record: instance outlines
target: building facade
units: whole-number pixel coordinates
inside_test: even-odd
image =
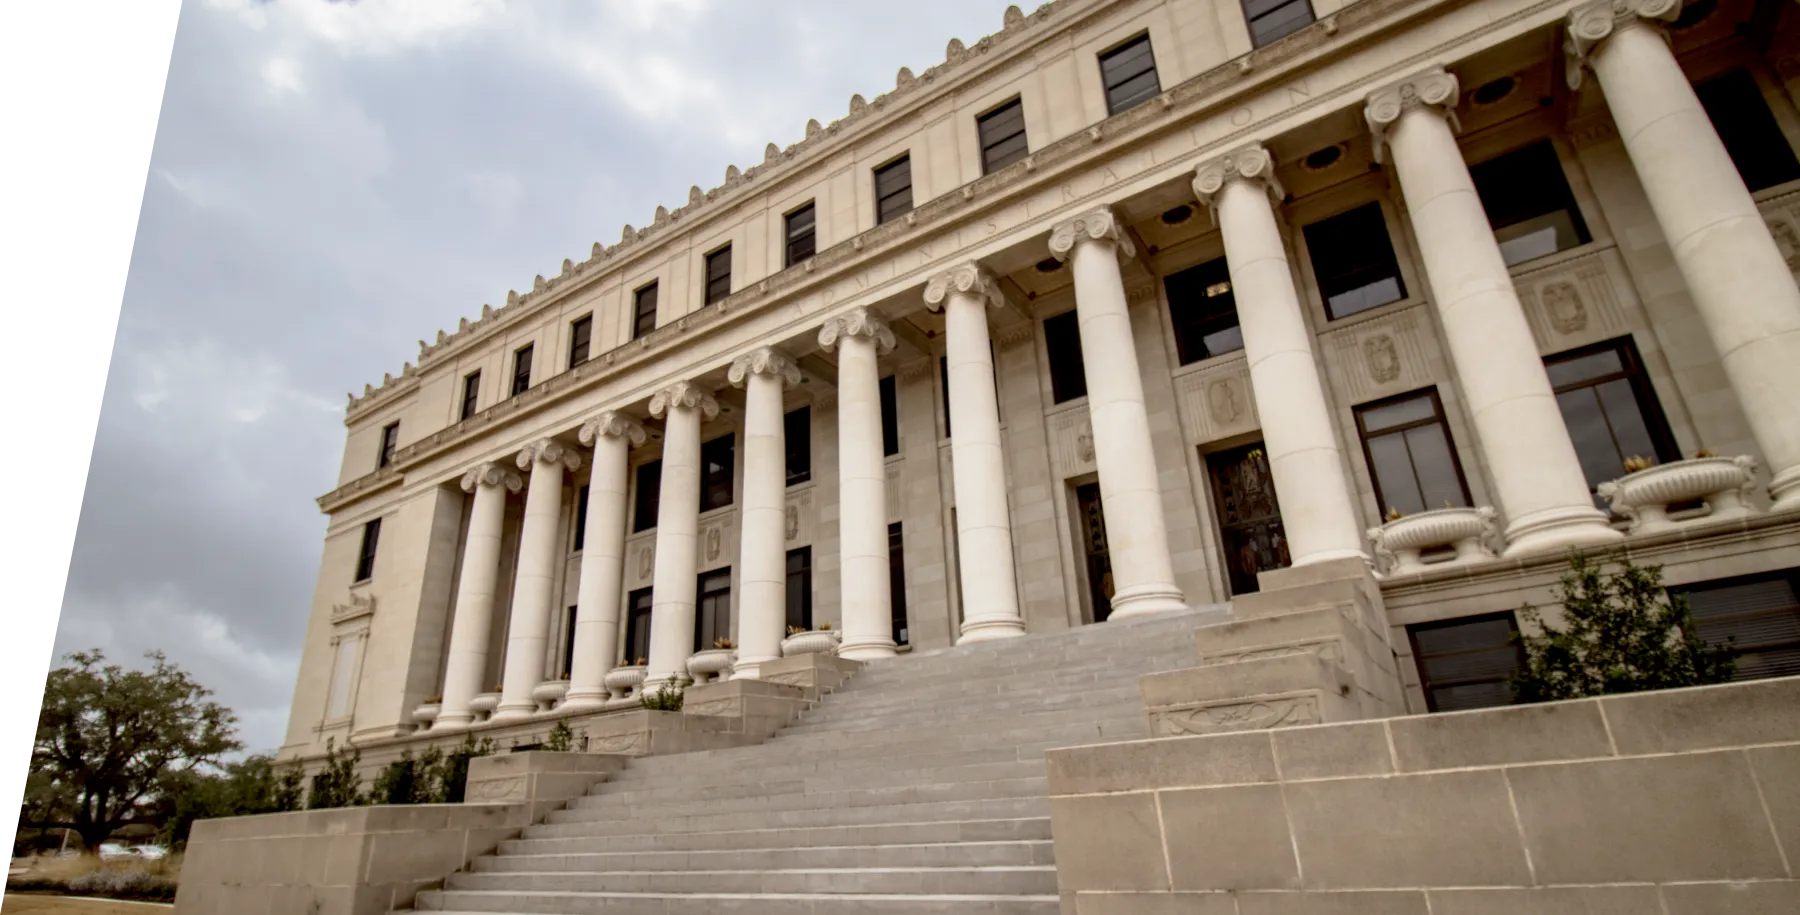
[[[968,45],[951,40],[945,61],[850,109],[689,200],[430,340],[400,373],[350,399],[340,486],[318,501],[330,520],[283,757],[316,757],[328,741],[393,748],[636,704],[608,683],[705,676],[693,655],[732,639],[737,677],[755,677],[793,632],[830,629],[843,657],[904,664],[906,653],[1232,600],[1269,569],[1363,556],[1376,568],[1412,712],[1503,703],[1521,604],[1548,605],[1567,551],[1626,549],[1686,593],[1709,638],[1734,638],[1743,677],[1800,672],[1800,157],[1800,7],[1777,0],[1357,0],[1057,0]]]

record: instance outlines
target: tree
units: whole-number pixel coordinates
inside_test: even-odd
[[[241,761],[223,764],[220,772],[182,771],[170,773],[157,790],[159,813],[164,824],[158,838],[164,844],[176,847],[184,846],[193,822],[197,820],[299,810],[304,776],[297,760],[289,765],[279,765],[268,755],[252,755]]]
[[[242,748],[234,736],[235,714],[207,698],[213,694],[158,652],[146,653],[153,666],[147,672],[105,663],[98,649],[66,655],[67,665],[49,672],[34,745],[26,803],[27,814],[37,825],[73,828],[91,851],[126,822],[174,775],[217,763],[222,755]]]
[[[1596,562],[1578,553],[1573,554],[1557,588],[1566,627],[1561,630],[1544,623],[1538,610],[1526,604],[1520,615],[1544,633],[1520,638],[1527,658],[1523,669],[1510,679],[1514,695],[1519,702],[1539,702],[1718,683],[1730,680],[1734,666],[1730,649],[1710,647],[1699,635],[1683,594],[1670,594],[1661,586],[1661,566],[1636,566],[1626,557],[1618,557],[1618,572],[1605,573],[1605,560]]]
[[[327,739],[324,767],[314,779],[312,790],[307,803],[308,809],[321,809],[357,806],[369,802],[370,798],[361,791],[361,780],[355,769],[360,763],[360,749],[353,747],[341,754],[335,748],[335,738]]]

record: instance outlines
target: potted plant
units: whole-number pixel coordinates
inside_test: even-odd
[[[721,680],[728,676],[734,667],[737,655],[734,641],[728,638],[715,639],[714,648],[697,652],[688,659],[686,667],[696,684]]]
[[[1601,483],[1597,488],[1597,494],[1608,500],[1614,513],[1628,518],[1631,533],[1651,533],[1676,527],[1678,523],[1669,518],[1669,511],[1683,503],[1704,502],[1711,510],[1700,518],[1719,520],[1746,517],[1755,511],[1746,501],[1756,482],[1757,461],[1747,454],[1725,459],[1703,449],[1694,458],[1659,464],[1649,458],[1633,456],[1624,461],[1625,475],[1619,479]]]
[[[603,677],[603,685],[607,688],[612,699],[623,699],[639,695],[647,673],[647,659],[639,656],[634,664],[615,667]]]
[[[1413,572],[1428,567],[1421,557],[1427,550],[1454,549],[1454,556],[1429,565],[1467,562],[1493,558],[1494,554],[1489,545],[1496,537],[1495,512],[1491,507],[1457,507],[1446,504],[1445,508],[1406,515],[1391,508],[1384,524],[1367,531],[1366,535],[1373,545],[1377,559],[1386,565],[1386,574]]]
[[[830,623],[821,623],[813,630],[805,630],[799,627],[789,627],[787,636],[781,644],[783,657],[817,653],[826,654],[835,654],[841,637],[839,632],[832,631]]]

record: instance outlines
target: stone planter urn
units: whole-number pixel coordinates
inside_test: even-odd
[[[469,706],[470,710],[483,720],[492,714],[499,704],[501,697],[501,692],[480,693],[472,699]]]
[[[628,665],[615,668],[603,676],[603,684],[608,690],[612,699],[622,699],[638,696],[647,674],[647,667],[643,665]]]
[[[735,664],[737,654],[734,649],[708,649],[697,652],[690,657],[685,665],[695,684],[717,681],[728,676]]]
[[[1672,529],[1685,522],[1672,521],[1668,515],[1669,505],[1702,500],[1710,507],[1710,512],[1693,520],[1719,520],[1747,517],[1755,512],[1746,500],[1754,486],[1757,463],[1753,457],[1742,455],[1733,458],[1702,457],[1653,466],[1601,484],[1597,489],[1598,494],[1609,501],[1614,512],[1628,518],[1630,533],[1650,533]]]
[[[414,721],[421,726],[428,727],[437,719],[441,711],[441,702],[429,702],[420,705],[414,711],[412,717]]]
[[[781,644],[782,656],[787,657],[805,654],[819,653],[824,654],[835,654],[842,634],[834,630],[811,630],[786,637]]]
[[[1496,512],[1492,507],[1483,506],[1439,509],[1400,517],[1368,531],[1366,536],[1373,543],[1376,556],[1387,564],[1387,574],[1406,573],[1449,563],[1461,563],[1495,558],[1489,543],[1494,537]],[[1452,558],[1428,564],[1421,559],[1422,552],[1438,548],[1453,548],[1456,555]]]
[[[569,688],[569,682],[565,680],[543,681],[531,691],[531,698],[539,704],[539,711],[548,711],[564,698]]]

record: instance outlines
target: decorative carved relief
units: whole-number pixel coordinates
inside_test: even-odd
[[[638,556],[638,580],[646,580],[650,578],[653,572],[654,552],[654,546],[647,545],[639,549]]]
[[[526,780],[524,776],[514,776],[498,779],[470,782],[467,787],[466,797],[468,801],[483,802],[522,801],[526,796]]]
[[[1188,708],[1175,707],[1151,710],[1154,736],[1206,735],[1226,732],[1296,726],[1321,723],[1317,696],[1309,695],[1271,697]]]
[[[351,594],[348,604],[334,604],[331,613],[331,622],[336,623],[342,623],[374,614],[376,598],[372,595]]]
[[[1178,376],[1175,380],[1178,403],[1185,435],[1190,443],[1202,444],[1258,428],[1260,424],[1245,358],[1236,358]]]
[[[1767,225],[1784,259],[1792,272],[1800,273],[1800,233],[1796,232],[1793,223],[1781,218],[1767,218]]]
[[[798,506],[790,503],[785,510],[785,541],[792,542],[798,537],[800,522]]]
[[[1321,337],[1321,347],[1326,370],[1334,388],[1344,391],[1352,404],[1433,383],[1421,333],[1422,306],[1416,306],[1375,319],[1335,328]]]
[[[1557,282],[1544,286],[1540,293],[1545,313],[1551,326],[1558,332],[1565,335],[1580,331],[1587,326],[1588,316],[1577,289],[1571,282]]]
[[[712,525],[705,532],[705,554],[708,561],[717,560],[720,554],[722,537],[719,525]]]
[[[647,754],[649,733],[645,730],[625,733],[591,737],[587,752],[592,753],[607,753],[631,755],[643,755]]]
[[[1363,339],[1363,352],[1370,379],[1377,384],[1384,384],[1392,381],[1399,377],[1401,370],[1401,363],[1393,337],[1385,333],[1378,333]]]
[[[1082,463],[1091,463],[1095,460],[1094,439],[1091,421],[1084,416],[1077,430],[1076,437],[1077,456]]]
[[[1094,444],[1092,427],[1085,406],[1056,412],[1047,417],[1051,444],[1051,462],[1054,479],[1060,480],[1095,471]]]
[[[1627,332],[1626,312],[1619,294],[1625,279],[1615,251],[1606,250],[1548,266],[1539,270],[1522,273],[1514,277],[1515,288],[1541,352],[1553,352]]]
[[[885,468],[885,494],[887,513],[887,521],[891,523],[902,520],[901,477],[902,461],[895,461],[887,464]]]
[[[737,716],[742,714],[741,703],[737,696],[694,703],[684,706],[683,712],[694,715],[717,716]]]

